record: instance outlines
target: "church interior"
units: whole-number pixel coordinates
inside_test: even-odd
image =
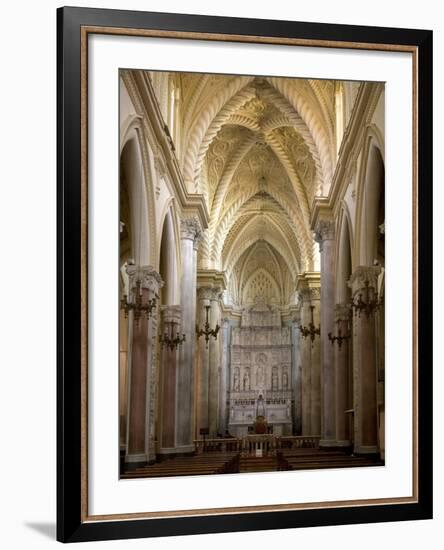
[[[384,83],[126,70],[120,70],[120,152],[119,391],[120,477],[132,478],[383,465],[385,459],[384,426],[384,282],[385,270]]]

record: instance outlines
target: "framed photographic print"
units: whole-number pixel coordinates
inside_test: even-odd
[[[58,18],[58,539],[64,542],[432,518],[432,31],[61,7]]]

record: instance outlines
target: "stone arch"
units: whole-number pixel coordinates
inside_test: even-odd
[[[133,159],[126,157],[124,165],[128,166],[127,161],[136,160],[137,172],[137,183],[134,181],[128,191],[132,198],[131,203],[134,208],[134,202],[143,202],[142,206],[143,224],[145,226],[143,230],[148,244],[148,251],[146,257],[145,265],[154,265],[156,256],[156,249],[154,245],[157,239],[156,222],[157,217],[155,207],[155,183],[156,173],[154,169],[154,162],[148,148],[142,117],[135,115],[131,115],[124,122],[121,128],[120,151],[120,170],[119,181],[122,182],[122,161],[124,153],[126,155],[129,148],[133,150]],[[136,235],[138,228],[133,226],[132,234]]]
[[[171,205],[166,212],[162,227],[159,252],[159,272],[164,282],[164,286],[161,290],[161,303],[164,305],[174,305],[180,303],[179,266],[179,253],[176,223],[175,222],[174,210]]]
[[[341,211],[339,222],[339,236],[336,251],[336,260],[335,265],[337,266],[336,273],[336,303],[348,303],[351,297],[348,282],[353,271],[352,256],[352,250],[351,227],[349,218],[344,207]]]
[[[356,259],[356,265],[363,265],[372,266],[377,258],[379,229],[378,225],[381,196],[384,192],[385,188],[385,173],[383,157],[380,149],[375,139],[372,135],[368,135],[365,144],[363,161],[359,181],[357,206],[356,229],[356,237],[354,245],[354,255]]]

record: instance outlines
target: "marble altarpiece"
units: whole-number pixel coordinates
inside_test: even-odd
[[[228,404],[228,426],[231,434],[238,437],[244,437],[252,427],[257,416],[265,416],[270,432],[276,435],[292,435],[292,405],[293,397],[291,365],[291,335],[289,326],[283,326],[279,310],[262,302],[245,309],[242,315],[241,326],[232,328],[230,378],[230,386]]]

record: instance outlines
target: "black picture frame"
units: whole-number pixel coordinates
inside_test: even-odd
[[[57,540],[68,542],[303,527],[314,526],[427,519],[432,518],[432,261],[432,31],[420,30],[250,19],[68,7],[57,10],[57,129],[58,139],[57,162],[58,197],[57,204],[58,257],[57,390]],[[81,30],[84,26],[152,30],[293,39],[334,43],[354,43],[392,46],[409,46],[416,50],[417,108],[417,308],[417,335],[419,364],[417,381],[418,485],[417,501],[407,503],[256,512],[124,520],[87,520],[82,505],[82,487],[85,483],[85,474],[82,470],[82,405],[85,399],[81,383],[81,363],[86,343],[82,331],[82,271],[82,228],[81,204],[82,196],[81,51]]]

